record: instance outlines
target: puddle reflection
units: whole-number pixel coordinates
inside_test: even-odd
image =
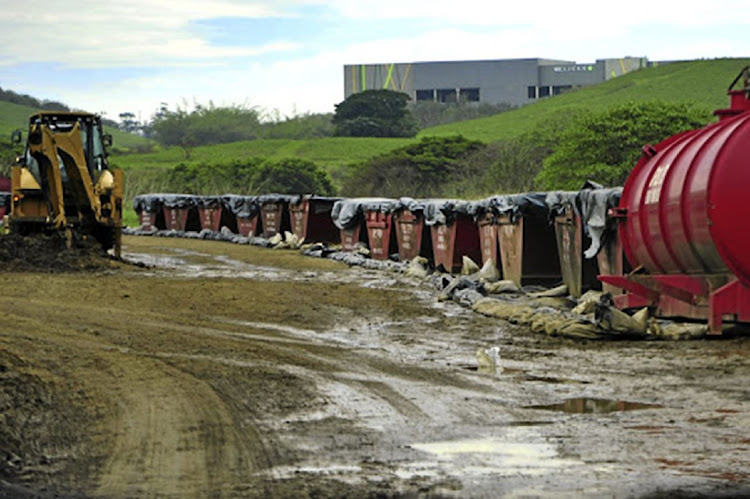
[[[577,398],[569,399],[557,404],[525,406],[528,409],[536,409],[558,411],[569,413],[577,413],[581,414],[588,413],[606,413],[657,408],[662,408],[662,405],[607,399],[586,398]]]

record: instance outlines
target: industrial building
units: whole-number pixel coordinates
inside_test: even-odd
[[[446,102],[471,102],[520,106],[544,97],[556,95],[566,90],[599,83],[649,65],[646,57],[627,57],[616,59],[600,59],[593,63],[580,64],[573,61],[536,58],[469,61],[457,61],[344,65],[345,98],[355,93],[372,89],[390,89],[408,94],[414,102],[423,101]]]

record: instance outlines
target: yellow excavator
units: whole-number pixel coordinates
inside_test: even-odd
[[[25,153],[17,158],[11,169],[11,203],[8,223],[10,232],[25,235],[54,231],[64,232],[69,249],[76,237],[94,237],[105,250],[113,250],[115,257],[120,257],[122,224],[123,172],[119,169],[109,169],[107,148],[112,145],[112,136],[104,133],[99,115],[81,112],[37,112],[30,117]],[[14,143],[22,143],[22,133],[19,129],[11,136]]]

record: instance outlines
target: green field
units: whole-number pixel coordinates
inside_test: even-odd
[[[134,169],[146,167],[168,167],[181,163],[224,163],[251,157],[261,157],[275,159],[292,157],[309,159],[323,166],[333,168],[354,162],[364,160],[371,157],[411,143],[415,139],[379,138],[356,138],[329,137],[309,140],[277,139],[246,141],[193,148],[190,152],[190,159],[186,158],[185,151],[179,147],[159,148],[152,153],[142,154],[130,154],[111,158],[114,164],[121,167]]]
[[[173,147],[149,154],[133,154],[114,158],[115,164],[129,168],[150,167],[167,167],[183,162],[197,162],[216,163],[255,156],[274,158],[295,157],[310,159],[330,170],[338,170],[343,166],[404,146],[421,137],[461,134],[467,138],[490,142],[513,137],[540,126],[569,111],[602,109],[629,101],[661,100],[671,102],[688,102],[709,110],[728,106],[726,91],[728,86],[743,67],[750,64],[750,59],[715,59],[672,63],[636,71],[598,85],[584,88],[551,98],[547,98],[521,108],[489,117],[444,125],[423,130],[416,139],[353,138],[328,138],[304,140],[260,140],[194,148],[191,152],[191,158],[187,160],[183,150]]]

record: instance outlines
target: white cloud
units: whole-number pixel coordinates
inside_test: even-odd
[[[208,1],[185,0],[155,3],[150,0],[137,0],[105,2],[94,0],[61,1],[31,0],[22,8],[0,9],[0,45],[6,57],[18,63],[54,61],[68,67],[164,65],[179,64],[189,61],[253,56],[271,51],[288,50],[290,45],[269,43],[258,47],[218,47],[209,45],[189,23],[198,19],[235,17],[256,18],[278,15],[271,2],[267,5],[228,0]]]
[[[344,18],[371,20],[375,22],[382,20],[408,19],[448,21],[454,25],[477,26],[488,26],[522,24],[537,27],[567,26],[584,30],[598,29],[601,24],[616,29],[647,23],[666,25],[703,25],[707,23],[726,23],[749,18],[750,6],[743,0],[717,0],[710,2],[686,4],[684,0],[631,0],[625,3],[616,4],[595,0],[575,0],[571,2],[562,2],[558,0],[537,0],[533,2],[499,2],[495,0],[426,0],[405,2],[401,0],[380,0],[376,2],[351,0],[310,0],[302,3],[327,6]]]

